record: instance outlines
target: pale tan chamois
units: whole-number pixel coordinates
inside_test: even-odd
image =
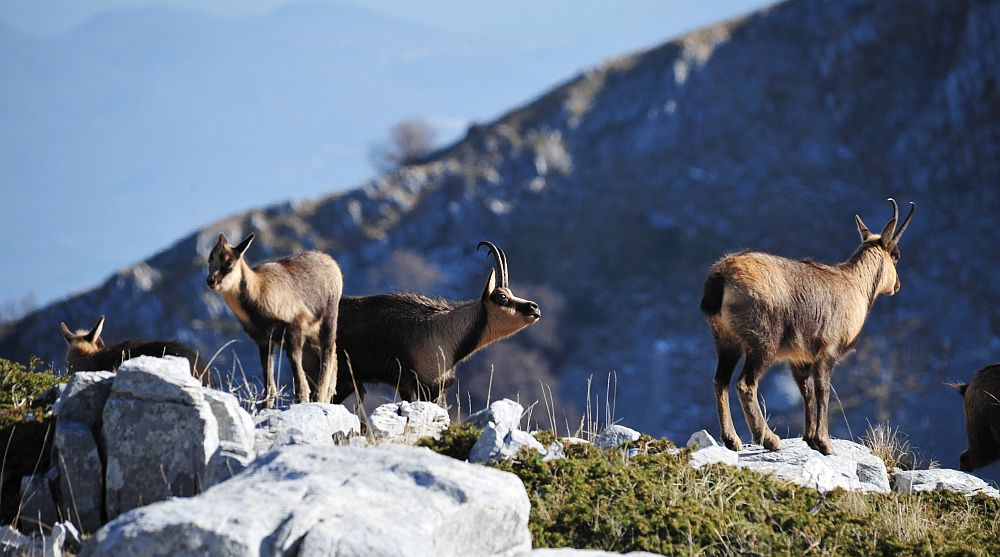
[[[381,383],[395,387],[404,400],[439,400],[444,392],[455,382],[457,365],[491,343],[510,336],[541,319],[541,310],[535,302],[515,296],[509,286],[506,254],[492,243],[483,241],[476,248],[487,247],[495,258],[496,268],[491,270],[480,298],[460,302],[402,292],[366,296],[344,297],[341,302],[337,343],[340,372],[334,403],[340,403],[358,387],[358,399],[364,399],[364,383]]]
[[[994,364],[980,369],[968,384],[956,385],[964,400],[964,413],[968,444],[967,450],[961,453],[959,458],[960,470],[968,472],[987,466],[1000,459],[1000,364]]]
[[[735,430],[729,408],[728,388],[735,367],[742,356],[746,359],[736,388],[754,442],[772,451],[780,448],[780,440],[769,428],[762,414],[758,400],[758,383],[773,361],[787,361],[804,400],[805,425],[803,438],[810,447],[828,456],[833,450],[828,428],[828,408],[832,368],[855,344],[876,297],[880,294],[891,296],[901,288],[895,267],[900,255],[898,244],[913,215],[915,204],[900,228],[896,230],[899,214],[897,203],[891,199],[893,215],[880,234],[872,234],[858,215],[854,215],[862,243],[847,261],[834,265],[792,260],[758,252],[744,252],[725,256],[711,267],[705,284],[701,307],[712,331],[718,357],[714,384],[723,442],[731,450],[741,450],[742,443]]]
[[[277,396],[277,387],[274,372],[274,350],[284,347],[295,376],[295,402],[315,401],[329,403],[337,383],[336,341],[339,304],[343,287],[343,278],[337,262],[325,253],[310,251],[253,266],[247,264],[244,255],[255,235],[249,235],[234,248],[221,233],[209,256],[208,286],[222,295],[225,302],[237,318],[244,330],[257,345],[266,387],[265,407],[273,407]],[[302,363],[303,349],[307,344],[315,347],[315,356],[319,361],[314,393],[311,389]]]
[[[192,375],[206,386],[210,386],[210,376],[205,359],[201,358],[196,350],[178,342],[153,340],[126,340],[107,346],[101,335],[106,317],[102,314],[95,326],[90,330],[81,329],[73,333],[64,322],[60,323],[61,332],[68,345],[65,363],[68,371],[72,373],[78,371],[116,371],[124,360],[140,356],[162,357],[168,355],[185,358],[189,361]]]

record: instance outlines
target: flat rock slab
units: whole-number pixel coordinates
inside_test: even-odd
[[[661,555],[642,551],[623,554],[610,552],[599,550],[566,548],[543,548],[538,549],[518,555],[517,557],[616,557],[624,555],[630,557],[658,557]]]
[[[982,493],[995,498],[1000,498],[1000,493],[997,489],[976,476],[952,469],[934,469],[932,470],[920,470],[906,471],[898,470],[894,471],[895,489],[901,493],[909,493],[925,491],[945,490],[957,492],[969,496]]]
[[[447,458],[425,449],[398,445],[359,447],[299,446],[287,446],[259,457],[242,473],[192,498],[165,501],[128,512],[102,528],[80,552],[80,557],[110,556],[279,555],[319,556],[482,555],[512,556],[531,549],[531,537],[527,526],[530,504],[523,485],[516,475]]]
[[[780,477],[797,484],[813,488],[823,492],[835,489],[856,490],[878,492],[890,492],[890,485],[888,475],[883,461],[871,454],[868,448],[850,441],[833,439],[834,454],[828,456],[811,449],[800,437],[781,440],[782,448],[777,451],[769,451],[760,446],[749,445],[743,450],[737,453],[718,445],[702,448],[692,454],[691,464],[696,467],[717,463],[733,465]]]

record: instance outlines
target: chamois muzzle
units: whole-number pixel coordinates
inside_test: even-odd
[[[527,301],[517,305],[516,308],[519,313],[536,321],[541,318],[541,311],[539,307],[535,302]]]
[[[206,281],[208,288],[212,290],[218,290],[221,285],[222,278],[219,273],[215,272],[216,273],[210,273],[207,278]]]

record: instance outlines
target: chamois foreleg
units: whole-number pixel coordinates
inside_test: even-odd
[[[811,443],[806,439],[809,446],[825,455],[833,454],[833,447],[829,432],[829,418],[828,413],[833,361],[828,358],[820,358],[814,365],[812,370],[812,377],[816,394],[816,434]]]
[[[792,375],[800,391],[803,400],[804,418],[804,424],[803,439],[811,448],[816,437],[817,427],[817,409],[815,385],[811,376],[812,365],[792,365],[791,368]]]
[[[310,389],[307,377],[302,363],[304,350],[305,336],[301,327],[297,325],[293,325],[287,329],[288,351],[288,356],[292,366],[295,377],[295,403],[310,402]]]
[[[316,387],[315,400],[319,402],[328,403],[337,392],[338,366],[336,347],[337,321],[338,309],[337,303],[333,303],[327,314],[326,320],[321,329],[319,350],[320,358],[320,373]]]
[[[754,443],[759,443],[769,450],[778,450],[780,446],[780,439],[769,428],[761,410],[758,399],[758,386],[761,379],[773,360],[774,350],[766,350],[758,347],[747,351],[745,361],[737,387],[744,414],[752,435]]]
[[[722,440],[730,450],[738,451],[742,449],[742,443],[735,429],[732,418],[729,400],[729,388],[733,372],[742,354],[738,345],[728,343],[716,336],[716,349],[718,356],[718,362],[714,382],[714,387],[721,430]]]
[[[271,339],[269,338],[261,342],[258,342],[259,354],[264,382],[266,387],[264,404],[265,408],[274,408],[277,397],[277,388],[274,373],[274,360]]]

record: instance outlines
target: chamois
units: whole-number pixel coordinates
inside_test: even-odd
[[[206,386],[210,386],[210,374],[204,359],[200,358],[196,350],[178,342],[153,340],[126,340],[108,347],[101,336],[106,316],[101,315],[96,325],[89,331],[82,329],[75,332],[71,331],[64,322],[60,323],[61,332],[68,345],[66,360],[66,367],[69,372],[84,371],[115,371],[124,360],[144,355],[158,357],[169,355],[185,358],[190,362],[192,375]]]
[[[993,364],[980,369],[968,384],[958,385],[958,389],[964,400],[964,412],[968,447],[959,457],[960,470],[969,472],[986,466],[1000,459],[1000,364]]]
[[[771,451],[781,448],[779,439],[766,424],[757,399],[759,381],[773,361],[787,361],[804,400],[805,425],[803,438],[810,447],[826,455],[833,453],[828,428],[828,408],[832,368],[855,344],[875,299],[880,294],[892,296],[901,288],[895,267],[900,255],[898,244],[913,215],[914,205],[900,228],[896,230],[899,214],[897,203],[890,198],[894,213],[880,234],[872,234],[857,214],[855,218],[862,243],[846,261],[836,265],[826,265],[808,261],[797,261],[757,252],[743,252],[724,256],[710,268],[700,306],[711,328],[718,357],[714,386],[723,440],[728,448],[740,451],[742,444],[735,430],[729,408],[728,389],[733,372],[742,355],[746,358],[737,387],[741,405],[754,441]]]
[[[246,332],[258,347],[263,376],[266,382],[266,407],[273,407],[278,393],[274,373],[274,349],[285,345],[295,376],[296,402],[308,402],[311,394],[317,402],[329,402],[336,384],[337,369],[336,346],[338,309],[343,287],[341,270],[335,260],[326,254],[314,250],[250,267],[243,256],[255,236],[251,233],[234,248],[222,233],[209,256],[208,288],[219,292]],[[302,364],[303,348],[307,343],[313,346],[322,371],[316,379],[316,391],[312,394]]]
[[[537,303],[514,296],[509,286],[506,254],[492,243],[483,241],[476,248],[487,247],[495,258],[496,267],[491,270],[480,298],[459,302],[404,292],[342,298],[340,306],[340,323],[337,338],[339,367],[350,372],[340,373],[335,403],[340,403],[357,388],[359,401],[364,398],[364,383],[381,383],[395,387],[404,400],[439,400],[445,390],[454,383],[456,366],[489,344],[512,335],[541,318],[541,312]]]

